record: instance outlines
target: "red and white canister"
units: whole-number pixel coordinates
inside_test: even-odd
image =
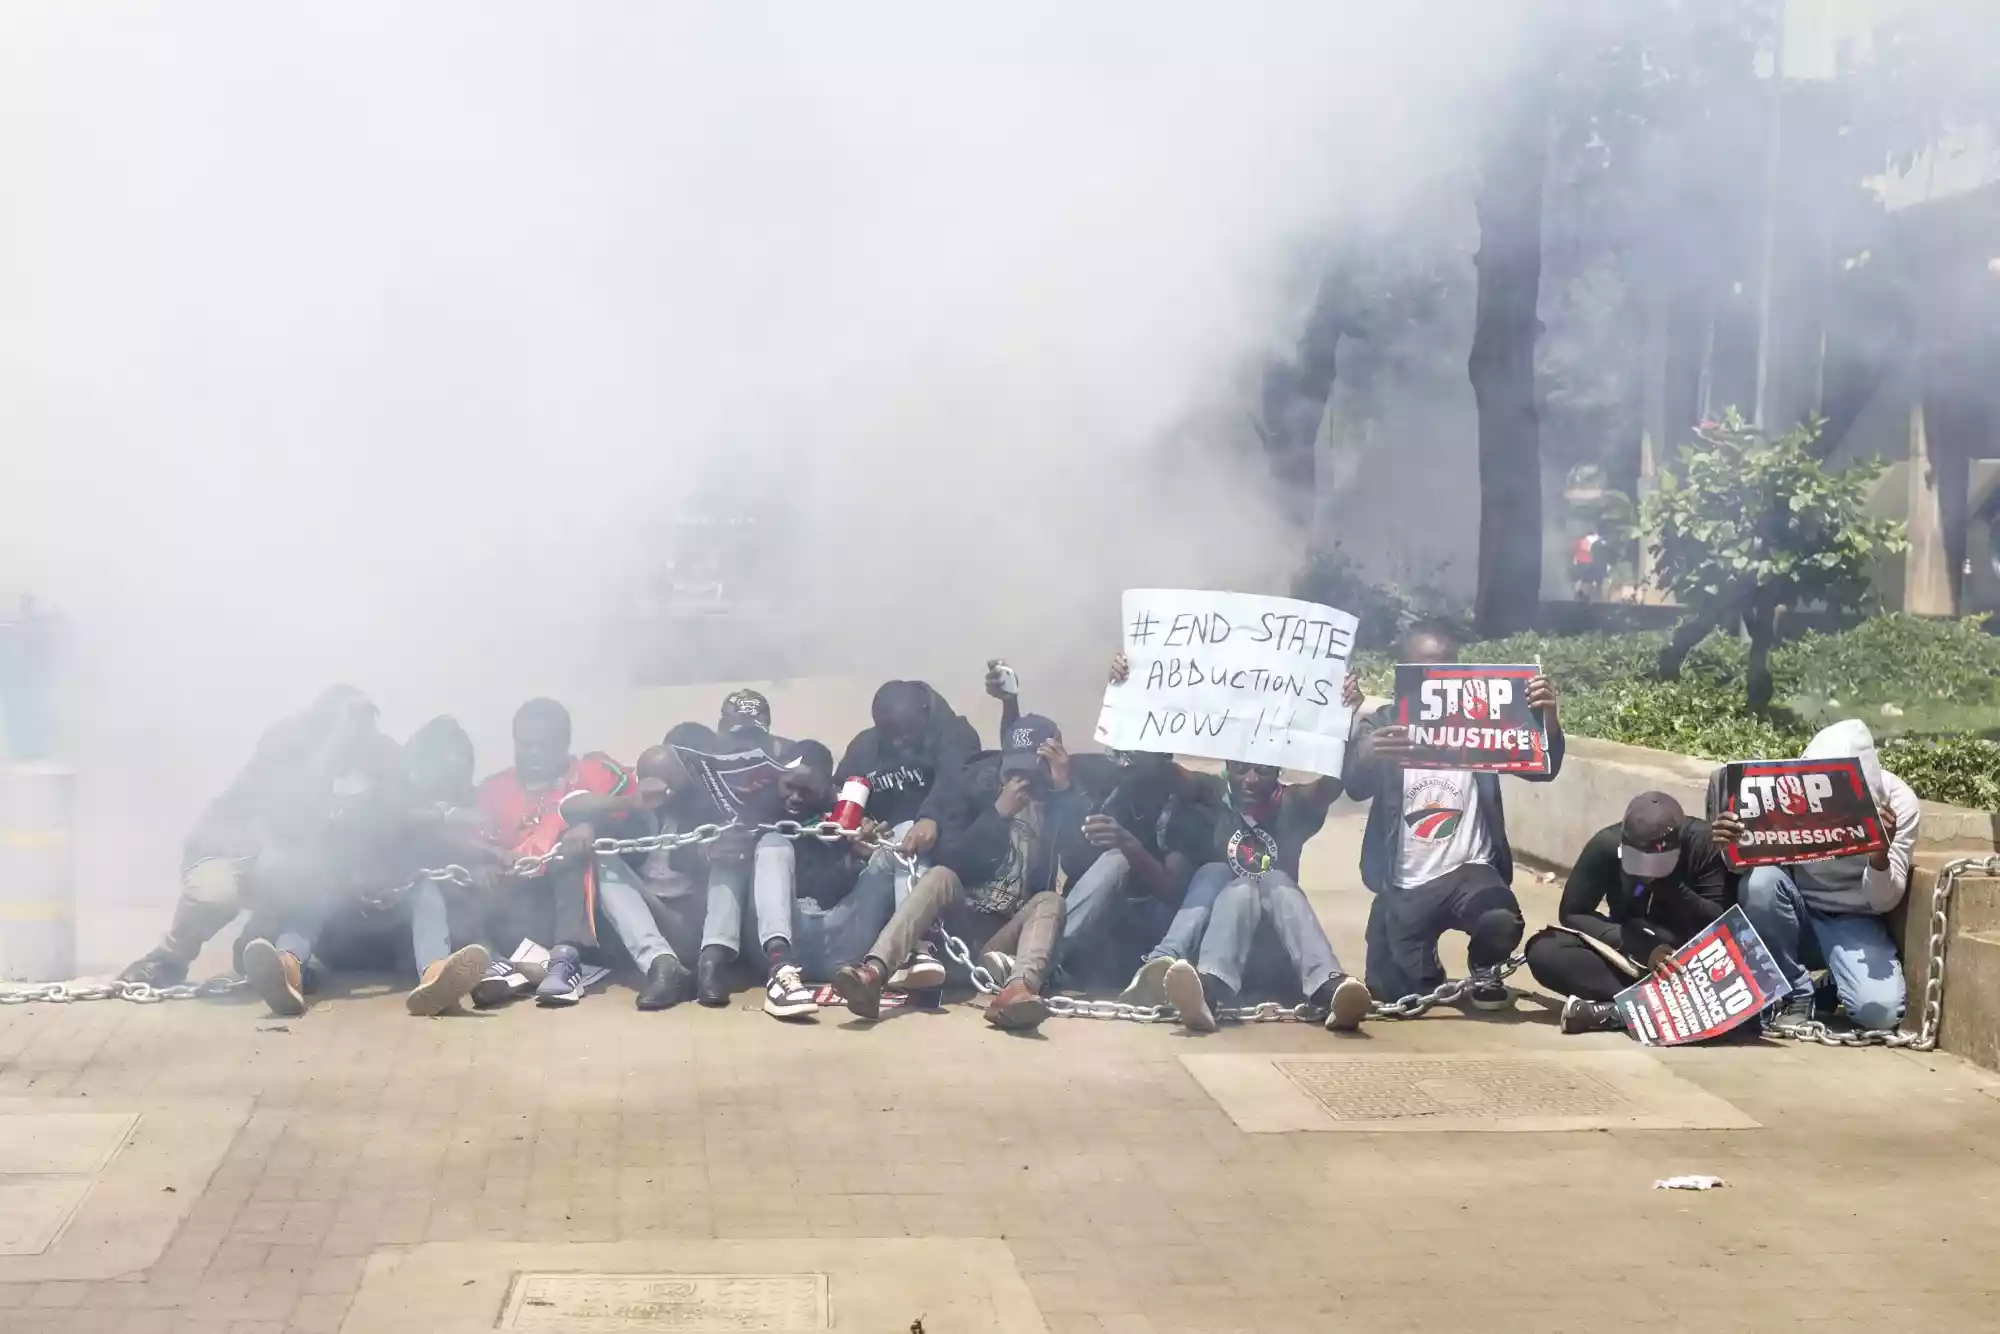
[[[852,776],[846,779],[840,791],[830,818],[842,828],[849,831],[856,830],[860,827],[871,791],[870,782],[863,776]]]

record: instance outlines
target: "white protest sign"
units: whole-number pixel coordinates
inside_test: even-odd
[[[1244,761],[1339,776],[1354,712],[1340,702],[1358,620],[1348,612],[1288,598],[1189,590],[1145,589],[1125,591],[1122,602],[1123,646],[1131,669],[1125,683],[1108,687],[1095,734],[1098,743],[1119,750],[1168,752],[1215,759]]]

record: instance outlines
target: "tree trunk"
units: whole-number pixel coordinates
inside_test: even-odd
[[[1489,152],[1477,204],[1480,238],[1477,267],[1476,325],[1467,371],[1476,400],[1481,504],[1475,618],[1480,634],[1491,637],[1528,629],[1539,609],[1543,550],[1541,453],[1534,352],[1541,327],[1537,313],[1541,264],[1542,203],[1547,160],[1547,132],[1540,97],[1532,97],[1502,132]]]
[[[1274,362],[1266,367],[1262,388],[1263,437],[1273,474],[1279,483],[1279,499],[1289,518],[1302,526],[1312,521],[1316,496],[1315,446],[1336,379],[1338,342],[1348,323],[1342,285],[1330,275],[1320,286],[1293,363]]]
[[[1749,641],[1746,673],[1747,703],[1751,711],[1762,714],[1770,707],[1774,693],[1774,683],[1769,664],[1769,655],[1774,642],[1777,593],[1776,588],[1760,588],[1751,596],[1743,618]]]

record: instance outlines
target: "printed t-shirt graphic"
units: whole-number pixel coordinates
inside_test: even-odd
[[[1405,770],[1404,775],[1404,806],[1400,864],[1396,884],[1405,888],[1428,883],[1466,864],[1491,860],[1491,845],[1479,816],[1476,782],[1471,771],[1433,770]]]

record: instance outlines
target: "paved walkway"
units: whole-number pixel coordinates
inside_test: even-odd
[[[749,1008],[639,1015],[622,984],[574,1009],[411,1020],[392,990],[335,999],[281,1025],[252,1003],[38,1005],[0,1010],[0,1218],[97,1174],[53,1242],[0,1222],[0,1333],[9,1334],[481,1329],[818,1328],[1098,1332],[1701,1329],[1970,1330],[2000,1327],[1991,1226],[2000,1192],[2000,1081],[1949,1058],[1760,1045],[1642,1054],[1618,1037],[1561,1038],[1549,1008],[1527,1001],[1494,1020],[1441,1013],[1344,1039],[1298,1024],[1264,1024],[1192,1039],[1169,1027],[1053,1020],[1039,1039],[992,1032],[969,1008],[891,1018],[868,1032],[840,1011],[788,1028]],[[1307,1057],[1427,1057],[1380,1065],[1450,1117],[1624,1109],[1614,1085],[1564,1061],[1577,1052],[1632,1062],[1691,1104],[1759,1128],[1464,1133],[1425,1129],[1245,1132],[1182,1058],[1231,1055],[1281,1058],[1293,1099],[1317,1080]],[[622,1274],[636,1267],[661,1274],[763,1274],[726,1291],[712,1277],[624,1290],[573,1309],[565,1270]],[[1359,818],[1348,812],[1313,846],[1308,879],[1349,886]],[[1356,967],[1365,895],[1355,887],[1320,894],[1322,914]],[[804,1324],[718,1324],[686,1313],[754,1300],[793,1305]],[[52,1112],[84,1140],[138,1117],[123,1149],[49,1149]],[[1652,1190],[1656,1177],[1717,1173],[1730,1185],[1704,1194]],[[1546,916],[1553,890],[1535,887],[1529,915]]]

